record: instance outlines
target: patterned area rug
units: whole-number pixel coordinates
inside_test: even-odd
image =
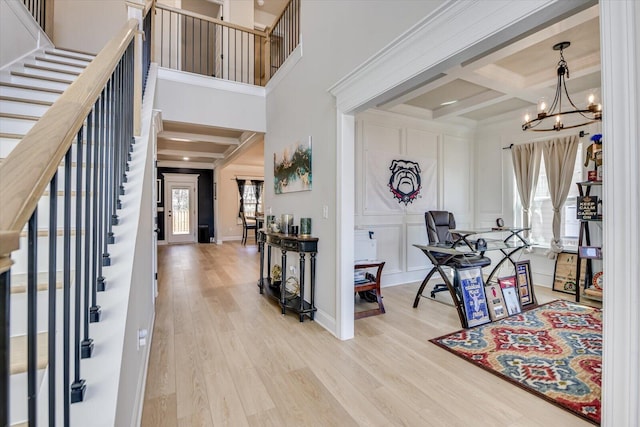
[[[602,315],[601,310],[565,301],[553,301],[517,315],[498,321],[430,340],[437,345],[595,424],[600,424],[601,408]]]

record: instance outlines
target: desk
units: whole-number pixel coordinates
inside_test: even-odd
[[[457,233],[460,237],[453,244],[454,248],[460,245],[464,245],[471,251],[475,251],[475,242],[470,241],[469,237],[481,234],[498,233],[508,233],[507,238],[500,240],[487,240],[488,250],[499,250],[503,256],[499,262],[495,266],[487,278],[486,283],[492,282],[500,268],[507,260],[511,263],[515,272],[515,261],[510,257],[517,252],[530,246],[529,242],[525,239],[522,233],[531,229],[530,228],[516,227],[502,227],[483,230],[451,230],[452,234]]]
[[[452,260],[459,258],[458,267],[465,267],[465,256],[469,258],[469,263],[473,264],[472,260],[488,251],[500,251],[503,257],[493,269],[485,283],[489,283],[493,279],[501,265],[508,260],[514,265],[514,275],[515,273],[515,262],[511,257],[515,252],[529,246],[521,233],[527,229],[521,228],[503,228],[490,230],[451,230],[452,234],[456,233],[461,236],[454,242],[427,245],[413,244],[425,254],[433,266],[421,284],[414,300],[413,308],[417,307],[425,287],[433,275],[437,272],[442,278],[450,293],[459,317],[462,326],[467,329],[467,323],[464,311],[464,305],[460,291],[450,280],[443,268]],[[470,241],[469,237],[474,235],[498,232],[506,232],[510,234],[503,240],[495,239],[487,241],[487,249],[480,251],[476,251],[474,242]],[[451,266],[455,270],[454,283],[457,279],[457,269]]]
[[[365,273],[365,278],[361,281],[356,281],[354,284],[354,292],[359,292],[371,290],[375,290],[378,305],[378,309],[373,309],[356,312],[354,314],[354,318],[357,319],[379,314],[385,314],[385,309],[382,300],[380,286],[381,272],[386,262],[366,261],[362,262],[356,262],[354,265],[354,270],[373,268],[377,269],[375,277],[372,273]]]
[[[313,320],[316,309],[314,304],[316,261],[317,248],[319,239],[314,237],[304,237],[270,232],[261,228],[258,232],[258,242],[260,254],[260,277],[258,283],[261,294],[265,293],[269,296],[279,301],[283,316],[288,309],[298,314],[300,322],[304,321],[304,315]],[[298,278],[299,288],[299,294],[291,294],[286,290],[287,270],[287,252],[297,252],[299,256],[299,274]],[[282,254],[281,259],[282,280],[278,284],[271,279],[271,254],[272,248],[280,249]],[[310,278],[309,303],[304,299],[305,291],[305,280],[306,254],[310,254]],[[267,247],[267,277],[264,277],[265,257],[265,243]]]

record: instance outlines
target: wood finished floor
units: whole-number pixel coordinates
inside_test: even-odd
[[[302,325],[294,315],[281,316],[277,303],[259,294],[256,284],[259,259],[255,245],[242,246],[238,243],[159,246],[159,291],[142,419],[143,426],[451,426],[586,426],[590,424],[431,344],[428,339],[460,329],[455,308],[423,298],[417,309],[411,308],[417,285],[405,285],[382,289],[387,314],[356,320],[354,340],[340,341],[317,324],[306,320]],[[537,289],[539,302],[564,297],[546,289]]]

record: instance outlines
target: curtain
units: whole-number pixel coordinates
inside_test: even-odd
[[[551,259],[555,259],[557,254],[561,252],[563,248],[560,235],[562,215],[561,210],[567,198],[573,178],[574,169],[579,141],[579,137],[576,135],[560,138],[556,138],[543,142],[543,151],[544,159],[547,175],[548,186],[553,210],[553,238],[550,243],[550,248],[546,253],[547,257]]]
[[[259,204],[260,206],[261,200],[262,190],[264,185],[264,181],[260,180],[251,180],[252,184],[254,185],[256,197],[256,213],[258,209]]]
[[[541,151],[539,145],[535,143],[527,143],[512,146],[512,157],[517,187],[523,210],[523,227],[526,228],[530,227],[530,210],[532,199],[535,193],[540,167]],[[526,230],[524,236],[528,237],[529,233]]]
[[[244,196],[245,180],[236,179],[237,184],[240,198],[239,208],[238,217],[242,216],[241,215],[244,211]]]

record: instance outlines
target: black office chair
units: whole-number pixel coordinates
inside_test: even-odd
[[[430,245],[441,243],[448,243],[452,244],[461,238],[460,236],[450,231],[456,227],[454,215],[447,211],[429,211],[425,213],[425,220],[429,242]],[[454,269],[468,267],[484,267],[491,264],[491,259],[480,254],[466,254],[454,255],[443,253],[433,252],[432,255],[438,263],[440,267],[445,266]],[[424,288],[431,277],[438,269],[434,266],[421,285],[415,298],[413,308],[417,307]],[[430,292],[431,297],[435,298],[436,293],[449,290],[446,284],[436,284]]]
[[[451,229],[455,229],[456,225],[454,215],[447,211],[429,211],[425,213],[425,221],[429,243],[431,245],[439,243],[452,243],[458,240],[459,236],[450,232]],[[434,298],[436,293],[449,290],[445,284],[436,284],[431,291],[431,297]],[[449,255],[436,253],[435,256],[440,262],[450,256]],[[450,267],[454,267],[454,258],[445,264]]]
[[[248,223],[246,219],[245,214],[244,212],[240,212],[240,215],[242,222],[243,229],[242,242],[243,245],[246,245],[246,242],[249,230],[254,230],[254,233],[257,233],[257,226],[256,222],[252,222]]]

